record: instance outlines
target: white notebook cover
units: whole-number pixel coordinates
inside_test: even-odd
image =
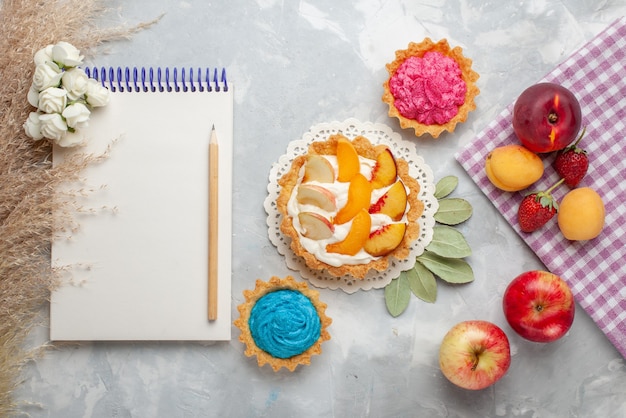
[[[79,228],[52,242],[52,264],[57,267],[67,266],[64,283],[51,294],[50,340],[78,341],[111,340],[229,340],[231,336],[231,228],[233,129],[233,87],[227,92],[114,92],[107,106],[93,110],[86,132],[87,144],[77,149],[53,148],[55,165],[74,152],[102,154],[110,146],[109,156],[102,161],[91,164],[83,171],[84,185],[95,190],[80,201],[86,212],[75,216]],[[214,124],[219,144],[219,213],[218,316],[216,321],[208,321],[208,147],[211,128]]]

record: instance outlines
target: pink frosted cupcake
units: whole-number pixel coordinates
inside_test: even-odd
[[[402,128],[413,128],[417,137],[427,133],[436,138],[444,131],[453,132],[457,123],[465,121],[469,112],[475,109],[474,97],[480,92],[475,83],[480,76],[471,69],[472,61],[462,55],[462,49],[458,47],[450,49],[448,42],[444,39],[434,44],[428,37],[420,43],[410,43],[408,49],[396,51],[396,59],[386,66],[390,77],[385,81],[382,100],[389,105],[389,116],[398,118]]]

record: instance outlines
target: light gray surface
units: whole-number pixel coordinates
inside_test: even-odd
[[[60,346],[27,368],[19,393],[24,412],[34,417],[123,417],[282,416],[391,417],[402,416],[457,417],[626,417],[626,363],[621,356],[579,306],[573,327],[562,340],[545,346],[524,341],[507,326],[499,304],[507,283],[522,271],[543,267],[454,160],[454,152],[469,141],[526,87],[533,83],[615,19],[626,14],[625,0],[434,1],[427,5],[413,1],[289,2],[272,0],[200,1],[143,0],[130,2],[112,1],[101,25],[136,24],[164,14],[159,23],[127,40],[102,46],[89,64],[123,66],[226,66],[235,90],[234,224],[232,313],[235,320],[244,289],[253,288],[255,279],[291,274],[268,239],[263,206],[269,169],[291,142],[317,123],[350,118],[385,123],[400,132],[397,122],[388,118],[381,99],[386,63],[394,59],[394,51],[428,36],[435,40],[445,37],[474,60],[474,68],[480,75],[477,108],[453,135],[413,140],[438,179],[451,173],[461,179],[456,195],[471,200],[475,214],[461,229],[475,252],[469,260],[477,278],[471,285],[449,286],[440,283],[437,303],[428,305],[413,297],[406,313],[394,319],[385,310],[383,291],[376,290],[349,295],[341,291],[321,290],[321,299],[328,304],[331,339],[310,366],[277,373],[244,356],[237,328],[230,343],[87,343],[77,346]],[[471,393],[454,387],[439,372],[437,354],[440,340],[451,326],[465,319],[487,319],[503,327],[512,342],[512,365],[507,375],[492,388]],[[35,344],[47,341],[47,329],[32,337]],[[412,132],[402,131],[404,138],[412,138]]]

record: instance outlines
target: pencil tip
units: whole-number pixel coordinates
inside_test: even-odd
[[[209,136],[209,143],[212,143],[217,144],[217,135],[214,123],[213,125]]]

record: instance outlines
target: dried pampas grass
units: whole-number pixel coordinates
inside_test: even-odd
[[[64,182],[79,180],[79,171],[95,157],[86,155],[53,168],[51,160],[52,149],[47,141],[34,142],[25,135],[22,126],[32,109],[26,100],[34,69],[33,55],[39,49],[62,40],[71,43],[84,52],[102,42],[127,36],[152,22],[129,28],[97,29],[93,19],[103,11],[97,0],[0,0],[0,38],[4,40],[0,45],[0,290],[0,416],[9,416],[18,411],[13,394],[20,382],[22,366],[37,354],[38,347],[26,348],[26,339],[34,326],[41,322],[40,314],[49,298],[50,291],[56,284],[55,273],[50,266],[50,242],[54,236],[71,225],[73,207],[54,195]]]

